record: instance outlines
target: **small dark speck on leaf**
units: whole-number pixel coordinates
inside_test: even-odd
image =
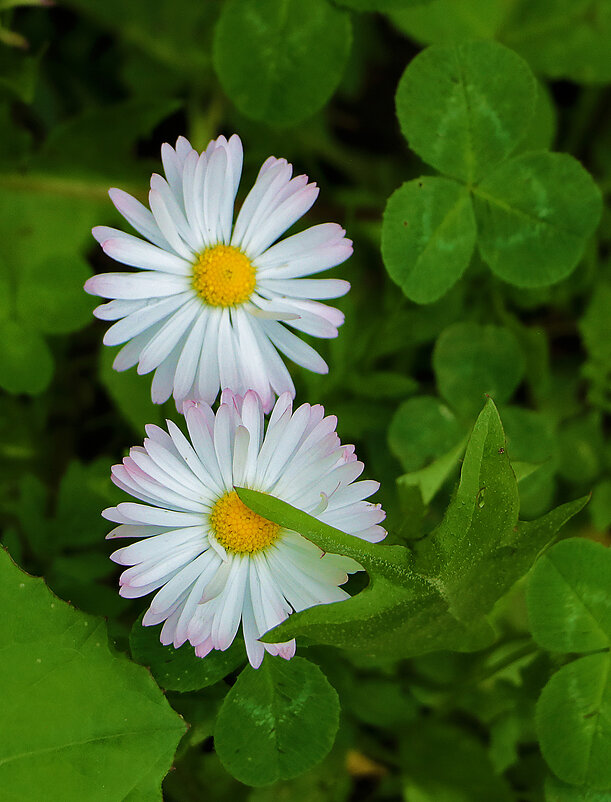
[[[503,454],[505,452],[505,448],[501,446],[498,450],[499,455],[500,454]]]
[[[590,718],[598,714],[599,712],[597,709],[586,714],[584,714],[583,718],[586,719]]]

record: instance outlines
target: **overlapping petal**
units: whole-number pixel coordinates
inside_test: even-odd
[[[260,643],[260,636],[295,611],[348,598],[341,586],[359,566],[350,558],[322,553],[319,548],[293,531],[281,530],[273,542],[250,553],[226,548],[217,540],[210,516],[219,499],[239,484],[265,491],[345,531],[376,542],[386,535],[380,524],[385,515],[381,508],[364,500],[378,489],[377,481],[355,481],[363,468],[352,447],[342,445],[336,432],[337,418],[325,415],[323,406],[304,404],[294,411],[289,393],[279,396],[265,428],[263,402],[253,390],[243,397],[226,391],[216,414],[204,403],[188,403],[184,411],[189,437],[170,421],[167,432],[152,425],[142,447],[137,447],[111,472],[114,483],[137,499],[105,510],[103,516],[118,524],[108,538],[136,538],[136,542],[115,551],[111,559],[127,568],[120,578],[120,594],[131,599],[157,591],[142,622],[146,625],[162,624],[161,641],[179,647],[188,640],[202,658],[213,649],[228,649],[241,625],[249,660],[257,668],[266,651],[288,659],[295,653],[295,643],[269,645]]]
[[[221,135],[200,154],[181,136],[174,147],[164,143],[161,153],[165,177],[152,175],[149,208],[119,188],[109,190],[113,203],[140,237],[101,225],[92,232],[108,256],[138,272],[108,273],[92,277],[85,285],[86,291],[112,300],[94,310],[98,318],[117,321],[104,338],[107,345],[127,343],[113,365],[120,371],[137,364],[139,373],[155,371],[151,393],[156,404],[173,395],[180,410],[188,399],[213,404],[220,390],[229,389],[244,395],[248,389],[257,389],[267,411],[282,392],[295,393],[283,356],[315,372],[327,372],[326,362],[290,329],[323,338],[336,337],[344,315],[320,301],[338,298],[349,290],[348,282],[336,279],[305,279],[341,263],[352,254],[352,244],[341,227],[333,223],[320,224],[278,242],[279,238],[313,206],[319,189],[303,175],[295,176],[288,161],[271,157],[264,163],[233,224],[234,208],[244,158],[240,139],[236,134],[228,140]],[[202,252],[221,244],[239,249],[250,260],[256,276],[255,288],[248,300],[233,306],[209,306],[194,287],[194,268]]]

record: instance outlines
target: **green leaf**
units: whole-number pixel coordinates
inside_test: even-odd
[[[24,802],[40,802],[42,788],[48,802],[102,802],[127,798],[131,791],[146,783],[150,800],[161,800],[160,783],[171,764],[173,754],[185,728],[146,671],[109,650],[105,622],[83,614],[53,596],[41,579],[32,578],[17,568],[3,551],[0,555],[0,603],[12,614],[3,616],[0,626],[3,649],[0,671],[4,700],[0,714],[0,783],[6,796]]]
[[[511,802],[514,798],[505,779],[496,775],[481,742],[462,728],[444,723],[420,721],[408,729],[402,740],[401,758],[404,794],[404,799],[416,802],[493,802]]]
[[[433,357],[433,367],[440,394],[459,415],[466,417],[474,416],[481,406],[485,395],[489,395],[498,403],[503,403],[511,397],[522,379],[524,372],[524,359],[515,335],[508,329],[495,326],[483,326],[468,322],[459,322],[445,329],[436,342]]]
[[[580,786],[568,785],[562,782],[552,775],[550,775],[546,778],[545,785],[545,802],[609,802],[611,795],[611,790],[598,791],[586,786]]]
[[[351,556],[370,574],[370,585],[358,595],[339,603],[314,607],[293,615],[262,638],[265,642],[282,642],[302,634],[319,642],[356,650],[363,656],[406,657],[442,649],[469,651],[485,648],[495,637],[485,617],[495,603],[530,567],[541,550],[553,539],[558,528],[584,505],[585,499],[562,506],[538,521],[517,525],[517,484],[508,462],[502,428],[494,405],[489,401],[477,420],[467,448],[459,486],[440,526],[419,544],[415,555],[403,547],[367,543],[333,528],[265,493],[237,488],[240,498],[258,514],[310,539],[325,551]]]
[[[503,33],[503,39],[510,46],[522,54],[536,71],[554,79],[567,78],[579,83],[606,83],[611,81],[611,61],[609,57],[611,46],[611,7],[606,0],[520,0],[513,6],[508,25]]]
[[[608,651],[580,658],[566,665],[553,675],[543,690],[536,709],[536,726],[543,756],[550,767],[561,780],[574,785],[586,784],[595,789],[611,788],[611,762],[609,758],[611,747],[611,655]]]
[[[345,68],[351,44],[351,27],[348,15],[323,0],[310,0],[305,4],[299,0],[229,0],[223,6],[215,31],[213,54],[215,68],[224,89],[240,111],[253,119],[280,126],[295,124],[312,115],[324,105],[336,89]]]
[[[241,665],[246,660],[243,643],[235,640],[227,651],[214,651],[204,658],[197,657],[192,647],[188,643],[177,649],[162,645],[159,639],[159,627],[146,627],[142,625],[142,616],[134,624],[130,633],[130,647],[134,660],[143,665],[147,666],[161,687],[167,690],[185,692],[194,691],[215,684]]]
[[[11,393],[24,393],[35,395],[42,393],[47,387],[51,379],[53,371],[53,357],[47,345],[38,333],[24,326],[15,320],[6,319],[0,321],[0,341],[2,345],[0,352],[0,386]]]
[[[17,313],[22,320],[29,322],[32,327],[41,332],[52,334],[60,334],[72,332],[84,327],[91,319],[91,313],[95,304],[92,298],[83,292],[83,284],[91,274],[89,266],[78,255],[56,256],[27,263],[18,283],[16,303]]]
[[[484,3],[479,0],[435,0],[423,6],[409,7],[391,12],[391,19],[400,30],[417,41],[427,44],[452,44],[471,39],[494,39],[508,13],[508,8],[504,0],[488,0]]]
[[[252,786],[261,786],[296,777],[323,759],[332,747],[339,724],[339,699],[319,667],[302,658],[296,657],[288,661],[266,655],[260,668],[256,670],[249,666],[244,669],[223,702],[215,728],[215,749],[225,768],[240,781]]]
[[[520,287],[541,287],[558,282],[570,274],[583,254],[588,239],[597,227],[601,212],[601,195],[592,178],[577,160],[567,154],[540,152],[527,152],[501,164],[473,190],[480,253],[496,275],[508,282]]]
[[[500,411],[507,440],[507,449],[511,462],[520,461],[534,463],[543,463],[550,459],[557,449],[552,425],[548,417],[543,414],[524,407],[514,406],[506,406]]]
[[[536,96],[536,82],[528,66],[518,55],[499,44],[491,42],[465,42],[452,47],[434,46],[423,51],[410,62],[399,84],[396,97],[397,113],[402,131],[412,149],[425,161],[441,172],[470,183],[478,180],[500,161],[508,156],[522,138],[534,111]]]
[[[410,299],[418,303],[431,303],[442,297],[459,279],[469,264],[476,240],[476,230],[472,204],[467,189],[451,180],[440,177],[420,177],[404,184],[392,194],[387,203],[384,214],[382,234],[382,254],[388,273]]]
[[[388,432],[388,441],[391,450],[400,461],[405,471],[414,471],[420,468],[426,463],[441,456],[454,447],[463,436],[464,430],[450,409],[436,398],[429,396],[419,396],[408,400],[401,404],[392,418]]]
[[[608,592],[611,582],[611,552],[601,544],[583,539],[569,539],[557,544],[538,561],[530,578],[527,595],[530,626],[534,638],[541,646],[552,651],[573,652],[587,652],[611,646],[611,597]]]
[[[516,149],[516,153],[551,149],[555,138],[557,126],[557,113],[552,95],[546,84],[539,81],[537,85],[537,95],[534,113],[531,119],[529,127],[525,133],[524,137]]]
[[[423,503],[428,505],[458,465],[467,444],[466,436],[456,446],[424,468],[400,476],[397,480],[399,487],[417,487],[420,491]]]

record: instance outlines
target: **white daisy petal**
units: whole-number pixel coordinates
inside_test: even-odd
[[[129,266],[140,268],[146,270],[153,270],[180,276],[190,276],[190,261],[181,256],[176,255],[130,235],[123,236],[110,238],[103,241],[102,247],[106,254],[115,260]]]
[[[151,212],[144,205],[127,193],[120,189],[116,188],[110,188],[109,193],[112,202],[120,213],[136,231],[148,240],[159,247],[164,249],[168,248],[169,244],[161,232]]]
[[[295,654],[295,642],[262,645],[259,637],[286,619],[293,611],[349,598],[341,587],[349,574],[362,569],[353,559],[321,552],[313,543],[254,514],[243,505],[233,487],[245,484],[273,495],[282,483],[284,500],[299,508],[312,511],[322,498],[327,500],[316,517],[358,537],[377,543],[386,534],[379,524],[384,517],[383,509],[364,500],[379,487],[371,480],[353,483],[363,469],[351,446],[342,446],[335,431],[337,420],[318,405],[304,404],[293,412],[291,394],[283,393],[274,406],[265,431],[263,403],[252,389],[243,397],[225,390],[217,413],[203,403],[188,402],[184,410],[191,443],[176,424],[168,421],[168,431],[149,425],[143,447],[133,447],[121,465],[113,466],[113,480],[127,492],[146,503],[123,502],[102,512],[104,517],[118,524],[108,537],[136,537],[136,542],[113,551],[111,559],[126,567],[120,578],[121,595],[130,599],[156,592],[142,623],[152,626],[162,625],[160,641],[180,648],[188,639],[198,656],[204,657],[214,649],[225,650],[233,643],[241,623],[249,661],[256,669],[261,663],[265,652],[288,660]]]
[[[353,251],[342,227],[332,223],[319,224],[276,243],[277,239],[311,208],[319,189],[304,175],[293,176],[293,169],[286,159],[270,157],[265,161],[233,224],[234,206],[241,176],[243,160],[242,143],[237,135],[213,139],[201,154],[182,136],[173,147],[165,143],[160,151],[166,178],[154,173],[149,196],[150,209],[120,189],[110,189],[111,200],[142,238],[102,225],[92,231],[108,256],[139,271],[94,275],[85,284],[86,291],[111,300],[95,309],[97,318],[116,322],[105,335],[104,344],[125,344],[113,366],[121,371],[138,364],[139,374],[152,372],[151,397],[158,404],[173,395],[179,411],[192,401],[213,404],[221,390],[229,389],[243,397],[251,388],[261,395],[265,412],[272,408],[275,396],[296,391],[282,355],[314,372],[327,373],[327,365],[314,349],[278,322],[282,321],[296,331],[323,338],[335,337],[344,317],[340,311],[315,302],[341,296],[350,288],[345,280],[306,278],[344,261]]]

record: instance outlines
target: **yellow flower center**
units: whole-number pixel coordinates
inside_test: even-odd
[[[215,504],[210,514],[209,521],[218,542],[228,551],[241,554],[257,552],[272,544],[279,535],[280,526],[256,514],[243,504],[234,490],[223,495]]]
[[[193,287],[197,293],[207,305],[218,307],[229,307],[238,305],[248,300],[255,288],[256,280],[256,271],[247,256],[237,248],[222,244],[218,244],[205,250],[198,258],[193,267]]]

